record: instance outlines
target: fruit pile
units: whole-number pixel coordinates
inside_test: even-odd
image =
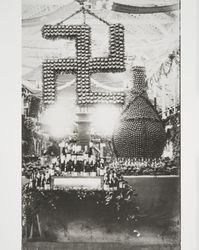
[[[132,72],[132,76],[133,88],[130,93],[128,100],[124,109],[122,113],[119,121],[116,125],[113,136],[113,140],[114,150],[117,157],[134,158],[158,158],[162,155],[165,143],[166,136],[164,128],[161,120],[157,112],[147,97],[145,75],[145,69],[142,67],[133,67]]]

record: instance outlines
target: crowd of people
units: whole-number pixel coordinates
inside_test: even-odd
[[[178,168],[175,163],[172,159],[166,157],[166,158],[153,159],[149,159],[139,158],[141,159],[133,158],[131,159],[121,158],[114,160],[109,166],[109,168],[113,169],[118,173],[122,175],[134,175],[132,176],[141,175],[177,175],[178,173]]]
[[[94,161],[93,160],[89,161],[81,161],[73,160],[71,159],[66,162],[61,162],[59,157],[53,159],[50,164],[43,165],[42,166],[41,161],[37,160],[36,162],[23,162],[22,167],[22,176],[26,177],[29,181],[29,186],[33,188],[45,189],[49,189],[50,187],[51,181],[53,176],[104,176],[105,171],[105,167],[103,159],[98,159]]]
[[[126,183],[127,183],[124,179],[122,175],[115,170],[107,167],[105,173],[103,177],[104,185],[104,189],[114,189],[112,190],[116,189],[120,188],[120,189],[124,188]]]
[[[22,175],[29,179],[29,184],[31,188],[47,189],[51,189],[51,180],[53,176],[101,176],[104,181],[104,188],[122,188],[124,184],[123,176],[152,175],[178,175],[178,169],[174,162],[170,158],[150,159],[135,159],[128,159],[120,158],[116,159],[111,162],[107,162],[103,159],[98,159],[86,161],[74,160],[70,159],[67,161],[61,162],[59,157],[53,160],[50,164],[43,166],[39,160],[35,162],[24,162],[22,165]]]

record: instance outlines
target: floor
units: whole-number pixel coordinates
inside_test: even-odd
[[[114,240],[110,238],[106,238],[103,242],[98,238],[93,237],[92,241],[88,241],[87,239],[82,239],[78,240],[76,239],[75,243],[71,238],[71,241],[59,242],[39,241],[41,242],[24,242],[22,250],[181,250],[179,245],[180,241],[180,233],[179,226],[165,227],[165,225],[158,226],[154,226],[154,224],[149,222],[144,224],[142,223],[136,227],[141,236],[138,237],[134,235],[119,242],[120,238],[114,238]]]
[[[126,245],[118,243],[98,243],[70,243],[59,243],[39,242],[28,242],[30,243],[25,243],[23,246],[23,250],[180,250],[180,246],[168,245],[152,245],[148,246],[144,245],[137,246],[131,245],[126,244]]]

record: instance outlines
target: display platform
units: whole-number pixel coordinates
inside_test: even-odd
[[[180,210],[179,204],[177,202],[180,196],[179,184],[180,180],[179,176],[175,175],[165,176],[151,176],[124,176],[124,180],[126,180],[135,190],[137,194],[137,202],[140,209],[140,215],[145,217],[156,218],[165,218],[170,219],[176,217]],[[98,190],[103,189],[103,177],[99,176],[82,176],[56,176],[52,177],[51,188],[54,189],[77,189]]]
[[[180,208],[176,202],[179,198],[179,176],[125,176],[124,178],[133,189],[131,198],[128,201],[128,190],[114,190],[108,191],[101,188],[102,179],[99,175],[94,177],[88,176],[70,176],[66,177],[61,176],[52,178],[52,189],[48,190],[40,190],[35,189],[36,195],[32,192],[31,197],[36,197],[41,209],[37,211],[37,218],[29,222],[26,233],[28,242],[33,235],[33,241],[40,241],[41,239],[45,241],[66,242],[67,243],[72,242],[76,243],[81,242],[117,242],[123,244],[127,241],[132,245],[139,240],[139,233],[135,233],[134,230],[141,232],[145,239],[149,237],[155,238],[155,242],[159,243],[162,247],[164,245],[164,231],[173,227],[170,237],[165,242],[176,246],[179,242],[178,228],[179,224],[179,215]],[[130,217],[126,216],[131,209],[133,216],[138,219],[130,223]],[[81,185],[87,185],[90,189],[88,190],[80,189]],[[135,209],[137,206],[140,208],[137,214]],[[132,202],[132,207],[128,206],[129,202]],[[77,182],[82,184],[79,186],[74,182]],[[74,188],[71,188],[71,182]],[[52,209],[52,203],[55,209]],[[167,248],[171,250],[176,248]],[[34,223],[33,230],[31,227]],[[135,197],[134,190],[137,195]],[[151,229],[151,225],[153,225],[153,229]],[[122,209],[119,212],[118,208]],[[40,230],[40,235],[37,234]]]
[[[152,176],[146,175],[148,176],[124,176],[124,178],[127,182],[135,188],[137,195],[138,193],[137,200],[138,205],[140,208],[140,214],[145,217],[151,218],[155,218],[159,220],[162,219],[173,219],[178,217],[180,210],[179,200],[180,198],[180,177],[176,175],[164,176]]]
[[[52,177],[51,186],[52,189],[56,189],[60,188],[67,189],[82,189],[95,190],[102,189],[103,187],[103,177],[99,176],[80,176],[76,175],[78,176],[56,176]]]

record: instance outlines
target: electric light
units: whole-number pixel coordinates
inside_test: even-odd
[[[75,116],[71,111],[70,109],[67,110],[64,105],[61,104],[61,103],[57,103],[51,106],[45,111],[44,112],[41,117],[41,122],[44,126],[44,129],[48,132],[50,136],[52,136],[56,138],[62,138],[68,135],[72,134],[75,122]]]
[[[113,133],[114,127],[116,123],[118,118],[119,118],[120,112],[118,108],[112,105],[102,105],[98,104],[95,109],[91,117],[92,125],[92,129],[95,133],[103,135],[110,135]]]

